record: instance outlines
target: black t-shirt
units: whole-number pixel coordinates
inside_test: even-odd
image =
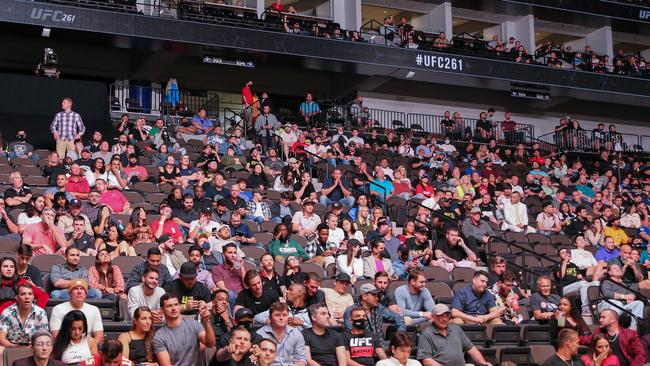
[[[478,122],[477,120],[476,127],[479,128],[479,127],[482,129],[489,132],[490,131],[492,130],[492,126],[490,122],[486,120],[479,120]]]
[[[455,122],[451,119],[444,119],[441,121],[441,125],[445,127],[453,127],[454,123]]]
[[[550,357],[544,362],[543,366],[565,366],[569,365],[578,366],[584,366],[584,364],[581,359],[577,356],[575,356],[569,361],[568,362],[559,357],[556,353]]]
[[[175,294],[180,304],[183,305],[187,304],[191,300],[202,300],[207,303],[211,301],[212,297],[211,291],[202,283],[197,281],[192,289],[187,289],[182,283],[180,279],[176,279],[171,282],[164,285],[165,292]],[[191,315],[198,314],[198,309],[196,310],[182,312],[184,314]]]
[[[240,361],[235,361],[232,359],[230,359],[226,361],[217,361],[216,358],[216,353],[211,360],[209,364],[211,366],[255,366],[256,364],[251,361],[250,358],[251,354],[247,353]]]
[[[367,331],[363,334],[359,335],[354,335],[349,332],[347,332],[343,335],[345,347],[350,353],[351,360],[366,366],[374,366],[378,359],[374,349],[383,347],[382,342],[377,336]]]
[[[75,163],[81,166],[85,166],[91,168],[95,167],[94,166],[94,159],[90,159],[86,160],[80,158],[80,159],[75,160]]]
[[[312,328],[303,330],[303,336],[306,346],[310,347],[311,358],[322,366],[336,366],[337,364],[335,349],[340,346],[346,346],[342,336],[337,332],[327,328],[324,335],[319,335],[315,334]]]
[[[72,246],[76,248],[81,252],[87,253],[87,249],[94,249],[95,245],[95,241],[93,237],[86,233],[84,233],[81,238],[73,240]],[[66,239],[69,240],[72,238],[73,234],[72,232],[65,234]]]
[[[260,298],[255,298],[251,291],[248,289],[241,291],[237,296],[235,304],[250,309],[254,315],[268,310],[271,304],[278,300],[279,296],[275,291],[268,287],[264,287],[263,292]]]
[[[262,282],[264,287],[268,287],[272,289],[277,293],[280,294],[281,292],[280,287],[282,283],[282,280],[275,272],[272,277],[270,279],[265,276],[262,276]]]
[[[313,193],[315,192],[315,189],[312,183],[308,183],[308,184],[304,191],[302,197],[301,195],[301,199],[304,199],[308,197]],[[301,182],[297,182],[293,187],[295,193],[296,192],[300,191],[301,188],[302,190],[302,186]]]
[[[440,238],[436,243],[434,247],[434,251],[439,250],[443,252],[447,256],[457,261],[465,260],[467,257],[465,250],[458,245],[451,247],[447,242],[447,238]]]
[[[222,348],[229,345],[229,341],[231,336],[231,333],[226,333],[219,337],[218,336],[217,343],[217,349],[221,349]],[[254,331],[251,331],[251,344],[256,345],[260,343],[264,338]]]
[[[534,194],[538,194],[543,191],[541,185],[534,183],[528,183],[523,186],[524,191],[529,190]]]
[[[58,174],[63,173],[63,174],[67,173],[67,171],[64,165],[58,164],[60,165],[44,167],[43,171],[43,175],[47,177],[48,177],[48,186],[52,187],[56,186],[56,178]]]
[[[436,214],[442,215],[450,219],[455,221],[458,219],[458,215],[455,210],[452,209],[452,207],[446,208],[442,207],[434,212],[438,213]],[[445,219],[443,222],[446,221]]]
[[[314,304],[324,304],[325,302],[325,295],[323,291],[319,290],[313,295],[315,296],[309,296],[307,293],[305,300],[305,307],[308,307]]]
[[[405,244],[409,250],[409,256],[414,258],[422,255],[424,250],[429,247],[429,242],[427,239],[423,244],[419,245],[417,242],[415,238],[408,238]]]
[[[28,194],[32,194],[31,190],[28,187],[24,186],[18,191],[17,191],[12,187],[8,188],[4,193],[4,198],[24,197],[28,195]],[[21,204],[13,206],[11,206],[12,210],[14,208],[24,209],[26,208],[26,204]]]
[[[570,262],[566,267],[564,278],[560,278],[560,274],[561,264],[556,264],[553,269],[553,273],[555,274],[557,280],[562,282],[562,286],[566,286],[573,283],[574,283],[580,280],[577,277],[580,271],[578,267],[573,263]]]
[[[619,362],[620,366],[629,366],[629,363],[627,359],[623,353],[620,346],[619,338],[617,337],[613,340],[608,336],[606,336],[609,342],[611,351],[611,354],[616,355],[619,360]]]

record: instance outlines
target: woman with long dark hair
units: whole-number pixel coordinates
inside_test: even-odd
[[[253,170],[247,179],[246,186],[251,189],[258,189],[263,190],[270,185],[269,184],[266,174],[263,170],[263,166],[261,163],[254,165]]]
[[[69,211],[69,202],[66,196],[66,192],[56,192],[53,197],[52,202],[52,206],[56,213],[56,217],[62,216],[66,215]]]
[[[131,360],[134,364],[148,366],[156,366],[157,364],[155,356],[153,352],[153,339],[155,332],[153,325],[152,312],[147,306],[141,306],[136,309],[133,316],[133,320],[131,330],[120,334],[117,340],[121,343],[123,347],[122,356]]]
[[[564,326],[561,326],[561,321],[558,322],[558,331],[563,328],[567,328],[572,329],[576,331],[581,335],[586,335],[590,334],[590,330],[588,326],[582,316],[580,309],[572,300],[567,297],[562,297],[559,302],[558,310],[564,318]]]
[[[150,243],[155,241],[152,231],[146,221],[147,214],[143,207],[136,207],[132,212],[128,223],[123,233],[126,238],[132,246],[142,243]]]
[[[341,219],[341,227],[344,232],[345,238],[349,240],[351,239],[355,239],[363,243],[364,241],[364,236],[361,231],[356,229],[353,222],[348,216]]]
[[[88,270],[89,287],[94,288],[102,292],[102,298],[112,300],[116,302],[119,299],[128,299],[125,292],[124,279],[121,270],[117,265],[113,265],[111,261],[111,257],[109,253],[106,249],[99,249],[95,261],[95,265]]]
[[[306,278],[307,274],[301,271],[299,259],[295,256],[288,256],[284,263],[284,268],[282,284],[285,288],[289,288],[291,284],[296,283],[302,284]]]
[[[167,199],[167,203],[170,208],[175,209],[182,209],[183,207],[183,193],[181,187],[177,186],[175,186],[168,195]]]
[[[581,357],[581,359],[585,366],[621,366],[618,357],[612,353],[610,343],[605,334],[601,333],[595,333],[591,340],[589,352]]]
[[[102,179],[106,181],[108,179],[108,175],[106,169],[106,165],[104,159],[100,158],[96,158],[93,164],[93,168],[92,171],[94,178],[89,184],[93,187],[97,179]]]
[[[33,284],[31,280],[17,275],[17,267],[15,259],[11,257],[4,257],[0,259],[0,313],[6,308],[16,303],[17,286],[25,284],[31,285],[36,303],[38,306],[44,309],[47,305],[50,296],[44,291]]]
[[[344,273],[350,276],[351,282],[353,285],[358,279],[363,278],[363,262],[361,258],[362,251],[361,244],[358,240],[352,239],[347,241],[346,249],[346,253],[338,256],[336,262],[337,273]]]
[[[51,358],[55,360],[60,360],[69,365],[76,365],[92,357],[92,355],[98,353],[98,348],[94,338],[88,336],[88,331],[87,320],[83,312],[79,310],[72,310],[63,318],[60,330],[54,342]]]
[[[293,186],[296,182],[295,177],[295,172],[287,167],[288,168],[284,168],[282,174],[276,178],[273,187],[275,191],[283,192],[287,191],[289,192],[293,191]]]
[[[135,256],[137,255],[133,247],[128,244],[124,239],[121,231],[118,225],[114,224],[110,224],[105,238],[96,240],[96,247],[98,251],[105,250],[109,253],[110,257],[114,258],[118,256]]]

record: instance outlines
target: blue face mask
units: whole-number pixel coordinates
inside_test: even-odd
[[[203,250],[209,250],[210,248],[210,243],[206,241],[206,242],[203,243],[201,247],[202,247]]]

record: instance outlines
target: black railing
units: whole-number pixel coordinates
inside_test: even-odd
[[[614,135],[607,132],[596,132],[592,130],[582,130],[567,130],[549,132],[536,138],[540,141],[557,146],[557,148],[561,150],[582,152],[595,151],[606,149],[611,151],[632,152],[650,151],[650,142],[650,137],[632,134],[616,132]]]
[[[371,190],[370,185],[376,188],[375,190],[379,192],[380,191],[376,189],[381,189],[383,193],[383,197],[386,197],[386,189],[382,186],[378,185],[371,180],[367,179],[369,178],[363,174],[355,172],[351,170],[345,170],[344,174],[344,178],[348,179],[349,183],[353,190],[366,195],[370,200],[379,204],[382,208],[385,214],[387,214],[387,204],[386,199],[383,200],[375,196],[370,193]],[[360,179],[363,183],[360,188],[356,187],[354,183],[354,178]],[[352,178],[348,177],[352,176]]]
[[[648,298],[640,292],[633,289],[625,284],[614,281],[608,277],[604,277],[600,282],[598,286],[600,299],[608,304],[612,307],[618,310],[618,312],[626,314],[635,319],[637,323],[637,330],[640,335],[646,334],[650,326],[650,319],[640,318],[627,309],[617,303],[605,297],[602,290],[604,284],[607,282],[614,284],[620,288],[635,294],[636,300],[643,302],[644,306],[650,305],[650,302]],[[595,314],[599,313],[598,305],[597,303],[593,309]]]

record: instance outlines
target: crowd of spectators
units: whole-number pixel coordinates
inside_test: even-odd
[[[496,111],[487,112],[468,136],[476,142],[450,142],[450,136],[469,133],[445,122],[447,138],[426,137],[414,140],[403,134],[306,128],[277,122],[269,97],[250,101],[252,81],[241,90],[245,109],[259,103],[260,113],[249,115],[256,132],[251,142],[238,130],[225,130],[202,111],[172,132],[160,119],[151,126],[125,115],[116,126],[119,136],[113,145],[98,131],[84,144],[85,125],[68,97],[50,127],[58,150],[39,160],[25,150],[11,161],[38,162],[47,187],[26,186],[18,165],[0,202],[0,238],[17,246],[15,255],[0,258],[0,350],[32,346],[35,362],[51,357],[66,364],[105,364],[113,359],[123,364],[198,365],[204,348],[216,349],[209,363],[216,365],[343,365],[459,365],[466,355],[478,364],[491,365],[463,331],[463,325],[546,324],[557,338],[558,351],[545,365],[578,362],[577,343],[589,346],[584,364],[602,364],[603,359],[615,358],[621,364],[642,365],[648,353],[637,332],[644,320],[645,299],[640,292],[650,289],[648,242],[650,238],[650,165],[646,159],[617,153],[608,139],[597,146],[600,152],[589,164],[558,151],[543,151],[535,144],[499,145],[509,137],[491,134]],[[499,257],[489,249],[505,235],[535,236],[553,262],[536,279],[536,288],[529,289],[509,265],[516,259],[506,251]],[[115,339],[107,339],[97,301],[124,302],[133,328]],[[447,301],[438,287],[430,287],[431,271],[449,275],[470,271]],[[40,270],[29,262],[37,256],[60,257],[58,264]],[[299,112],[307,117],[320,110],[308,96]],[[139,255],[144,259],[128,269],[116,264],[121,258]],[[203,144],[195,151],[182,138],[191,134]],[[386,322],[395,327],[388,348],[384,348]],[[601,299],[589,299],[589,288],[601,284]],[[417,346],[405,331],[417,329]],[[157,188],[134,200],[144,186]],[[407,200],[418,208],[403,215]],[[95,264],[85,267],[80,260],[92,256]],[[28,144],[24,131],[17,132],[19,143]],[[155,201],[151,198],[162,190],[169,194]],[[586,321],[602,326],[592,331]]]

